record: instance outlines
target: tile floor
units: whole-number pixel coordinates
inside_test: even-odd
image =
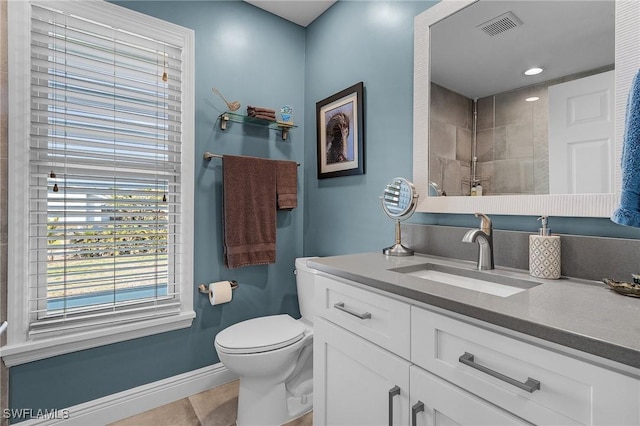
[[[235,425],[238,393],[238,381],[234,381],[204,392],[200,393],[122,420],[111,424],[110,426],[228,426]],[[312,412],[286,424],[286,426],[312,426]]]

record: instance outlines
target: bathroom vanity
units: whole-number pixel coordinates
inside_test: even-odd
[[[525,271],[503,268],[482,272],[476,271],[474,263],[421,255],[400,258],[373,253],[316,258],[308,265],[320,271],[316,282],[314,336],[314,425],[437,425],[441,424],[640,425],[640,300],[614,294],[601,283],[575,279],[547,280],[531,278]]]

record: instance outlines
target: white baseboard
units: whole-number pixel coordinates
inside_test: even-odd
[[[70,426],[105,425],[181,399],[216,387],[238,378],[220,363],[213,365],[134,388],[80,404],[52,413],[48,413],[48,417],[58,417],[56,418],[39,418],[20,422],[21,426],[59,425]]]

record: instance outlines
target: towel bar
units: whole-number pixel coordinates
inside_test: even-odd
[[[223,156],[221,155],[212,153],[207,151],[208,152],[205,152],[203,156],[204,160],[209,161],[213,158],[223,158]]]
[[[223,158],[223,155],[213,153],[206,151],[203,155],[203,159],[207,161],[209,161],[213,158]],[[297,163],[297,166],[300,166],[300,163]]]

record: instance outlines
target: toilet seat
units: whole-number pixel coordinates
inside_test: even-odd
[[[290,345],[300,340],[304,337],[305,326],[299,321],[286,314],[255,318],[243,321],[226,328],[219,333],[214,340],[219,350],[231,354],[251,354],[276,350]]]

